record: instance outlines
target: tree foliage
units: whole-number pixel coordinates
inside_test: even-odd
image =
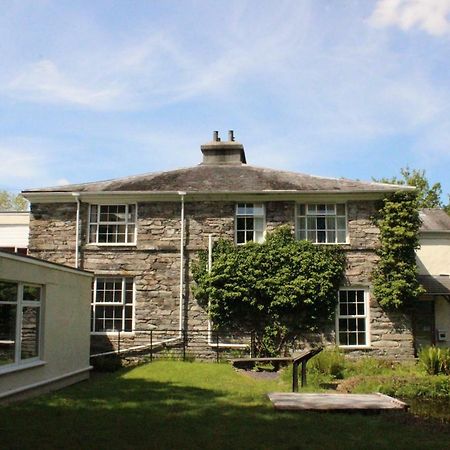
[[[7,211],[26,211],[28,208],[28,202],[22,195],[18,194],[14,194],[5,190],[0,190],[0,210]]]
[[[381,246],[378,252],[380,259],[373,274],[373,288],[374,294],[381,306],[390,309],[399,309],[408,302],[418,297],[423,291],[417,279],[417,271],[415,255],[415,251],[419,246],[418,233],[421,223],[418,211],[418,199],[416,193],[408,192],[397,192],[384,199],[376,225],[380,228],[380,238]]]
[[[440,208],[445,206],[441,200],[442,192],[441,183],[437,182],[431,186],[425,174],[425,170],[411,169],[408,167],[400,168],[401,178],[394,177],[390,178],[374,179],[374,181],[385,183],[404,185],[415,186],[417,190],[418,206],[419,209],[426,208]],[[450,209],[450,197],[449,200],[449,204],[445,207]]]
[[[279,354],[286,341],[297,334],[316,330],[325,322],[330,320],[334,314],[337,301],[337,292],[344,272],[346,261],[344,251],[336,246],[317,246],[305,241],[297,241],[288,226],[283,226],[268,234],[264,243],[260,244],[251,242],[241,246],[236,246],[229,241],[221,240],[216,243],[213,249],[213,260],[211,272],[207,270],[207,254],[202,253],[198,262],[192,269],[195,282],[194,295],[209,311],[214,327],[234,330],[255,332],[258,353],[262,355]]]

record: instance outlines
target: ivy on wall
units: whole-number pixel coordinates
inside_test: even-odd
[[[235,246],[232,242],[221,240],[214,244],[212,270],[208,273],[206,252],[201,253],[199,261],[194,266],[192,271],[195,282],[194,295],[206,309],[209,304],[210,316],[214,327],[242,331],[255,331],[256,347],[259,355],[270,355],[279,354],[285,343],[298,334],[319,330],[321,325],[330,321],[334,315],[337,301],[337,293],[345,270],[346,260],[344,251],[339,246],[318,246],[305,241],[296,240],[289,227],[283,226],[267,235],[265,242],[261,244],[251,242],[241,246]]]
[[[380,236],[381,246],[377,253],[380,259],[372,275],[374,296],[382,307],[389,309],[400,309],[409,302],[415,299],[424,291],[418,282],[415,251],[419,246],[418,232],[421,224],[419,216],[417,196],[414,192],[405,192],[399,191],[385,198],[379,212],[377,223],[380,230]]]

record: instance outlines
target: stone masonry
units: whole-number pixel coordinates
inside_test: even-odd
[[[180,328],[179,318],[180,240],[181,233],[180,202],[147,202],[137,204],[137,245],[99,246],[87,243],[88,204],[83,203],[81,210],[80,256],[81,268],[92,271],[97,275],[134,277],[136,287],[135,310],[135,328],[139,330],[175,330]],[[212,201],[208,202],[187,202],[185,209],[185,247],[186,289],[183,293],[185,314],[184,323],[187,329],[207,329],[207,314],[195,300],[189,287],[192,281],[189,269],[199,250],[207,250],[209,233],[216,239],[223,237],[234,240],[234,224],[235,202]],[[31,209],[30,238],[30,255],[71,266],[75,265],[75,239],[76,203],[33,203]],[[348,262],[345,278],[345,285],[367,287],[371,285],[371,273],[377,261],[375,251],[379,243],[379,231],[372,221],[375,210],[374,201],[349,201],[347,205],[349,244],[344,245]],[[410,318],[405,314],[386,314],[372,297],[370,303],[371,347],[363,352],[391,358],[411,358],[413,354],[413,339]],[[266,228],[268,232],[283,223],[295,228],[295,203],[287,201],[266,202]],[[93,342],[103,340],[105,336],[93,336]],[[335,339],[332,334],[323,340]]]

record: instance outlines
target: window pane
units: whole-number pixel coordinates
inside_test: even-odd
[[[15,362],[16,319],[17,309],[17,305],[8,305],[0,304],[0,366],[6,364],[10,364]]]
[[[327,214],[331,214],[331,215],[335,214],[335,205],[333,204],[327,204],[326,206],[326,210]]]
[[[337,228],[341,230],[345,230],[346,226],[346,221],[345,217],[338,217],[336,218]]]
[[[335,217],[327,217],[326,219],[327,229],[331,230],[335,230],[336,226],[336,221]]]
[[[264,236],[262,231],[255,231],[254,236],[255,242],[260,243],[262,243],[264,239],[263,240]]]
[[[316,232],[314,231],[308,231],[307,233],[307,237],[309,241],[313,242],[317,242],[316,239]]]
[[[306,232],[303,230],[298,230],[298,231],[297,235],[299,240],[305,240],[306,238]]]
[[[357,323],[358,331],[363,332],[365,331],[365,319],[363,318],[359,319],[357,319]]]
[[[345,204],[337,204],[336,207],[336,214],[339,215],[345,215]]]
[[[253,241],[253,231],[247,231],[246,234],[246,240],[247,242],[252,241]]]
[[[90,222],[92,223],[96,223],[97,221],[97,205],[91,205],[90,210]]]
[[[317,220],[317,229],[320,230],[325,230],[325,224],[326,222],[324,217],[318,217]]]
[[[357,314],[360,315],[364,315],[365,313],[365,307],[364,303],[358,303],[357,306]]]
[[[345,243],[346,241],[346,232],[344,231],[339,230],[338,232],[337,230],[337,242],[340,243]]]
[[[324,231],[317,231],[317,242],[320,243],[326,243],[326,232]]]
[[[336,235],[335,231],[327,231],[327,242],[330,243],[335,243],[336,239]]]
[[[41,292],[41,288],[37,286],[29,286],[25,285],[23,288],[23,300],[26,301],[34,301],[39,302],[40,300]]]
[[[133,223],[135,222],[135,218],[136,206],[132,204],[130,205],[128,205],[128,221],[129,223]]]
[[[237,214],[240,215],[245,215],[246,213],[246,209],[245,204],[241,203],[240,202],[237,206]]]
[[[39,354],[39,325],[40,307],[24,307],[22,310],[22,318],[21,341],[21,358],[25,359],[37,357]]]
[[[364,332],[360,332],[356,335],[358,336],[358,345],[366,345],[366,334]]]
[[[356,333],[349,333],[348,336],[348,345],[355,345],[357,344]]]
[[[324,204],[318,204],[317,207],[317,214],[320,215],[324,215],[326,212],[326,205]]]
[[[298,207],[298,215],[304,216],[305,214],[305,205],[303,204],[299,204]]]
[[[239,218],[238,216],[237,221],[237,230],[244,230],[245,228],[245,219],[243,218]]]
[[[305,217],[300,217],[298,220],[298,228],[303,230],[306,229],[306,221]]]
[[[264,216],[264,209],[263,204],[259,203],[255,204],[254,203],[253,209],[254,207],[253,214],[253,215],[258,216]]]
[[[237,243],[239,243],[240,244],[245,243],[245,232],[243,231],[238,231],[237,234]]]
[[[347,304],[345,303],[340,303],[339,308],[339,314],[342,315],[348,315],[347,308]]]
[[[307,206],[307,210],[308,214],[315,213],[316,213],[316,205],[314,204],[308,204]]]
[[[17,283],[7,282],[1,281],[0,284],[0,302],[17,302],[18,288],[18,287]]]
[[[128,233],[127,242],[130,243],[134,242],[135,240],[135,225],[128,225]]]
[[[255,218],[254,221],[254,230],[262,233],[263,229],[263,218]]]
[[[307,226],[309,230],[315,230],[316,228],[316,217],[308,217],[307,220]]]
[[[339,344],[342,345],[348,345],[348,334],[344,332],[340,332],[339,335]]]

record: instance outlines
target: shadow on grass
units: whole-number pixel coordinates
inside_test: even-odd
[[[224,391],[177,385],[173,383],[124,378],[120,375],[110,374],[71,388],[51,396],[46,396],[20,404],[2,407],[0,411],[0,448],[7,449],[188,449],[338,449],[444,448],[443,443],[448,443],[449,435],[433,436],[404,424],[400,426],[385,417],[376,417],[303,413],[282,413],[274,411],[269,402],[251,400],[251,396],[236,396]]]

